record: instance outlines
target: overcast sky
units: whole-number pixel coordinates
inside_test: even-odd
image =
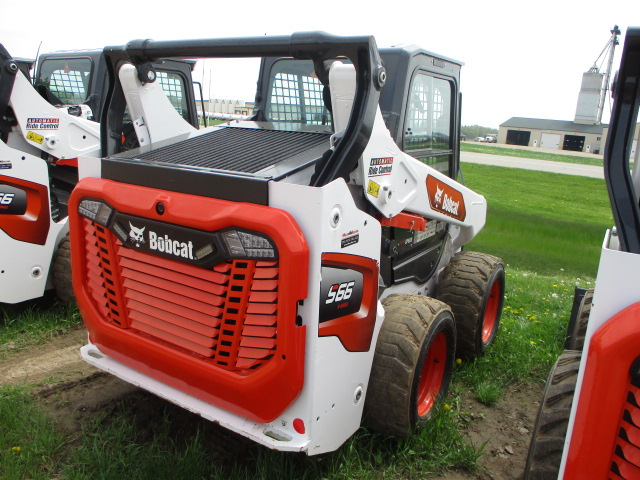
[[[143,2],[114,0],[108,2],[63,0],[41,9],[37,4],[2,0],[2,20],[0,24],[0,41],[12,56],[34,58],[39,47],[41,53],[59,50],[91,48],[123,44],[135,38],[150,38],[160,40],[289,34],[297,31],[320,30],[339,35],[374,35],[380,48],[406,42],[464,62],[461,83],[463,96],[462,123],[494,127],[514,116],[563,120],[573,120],[583,72],[590,68],[609,40],[611,28],[617,24],[623,33],[614,61],[614,70],[618,67],[624,34],[628,26],[640,26],[640,2],[636,0],[616,0],[607,2],[552,0],[525,2],[502,0],[483,2],[466,0],[361,2],[325,0],[319,2],[282,0],[278,1],[235,0]],[[198,79],[216,78],[217,71],[232,82],[212,86],[211,96],[253,100],[255,82],[254,73],[240,75],[206,66],[195,73]]]

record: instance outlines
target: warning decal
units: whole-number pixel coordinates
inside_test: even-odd
[[[44,140],[44,137],[34,132],[29,131],[28,133],[27,131],[26,139],[34,142],[40,144],[42,144]]]
[[[367,188],[367,193],[372,196],[376,198],[378,198],[379,193],[380,185],[376,183],[371,180],[370,179]]]

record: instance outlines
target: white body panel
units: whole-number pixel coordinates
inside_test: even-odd
[[[100,127],[98,123],[83,118],[70,115],[64,110],[51,105],[37,93],[33,87],[23,75],[17,75],[14,84],[10,104],[14,111],[22,133],[30,145],[59,159],[67,159],[76,158],[81,155],[90,156],[98,156],[100,152]]]
[[[0,258],[0,303],[17,303],[42,296],[48,285],[49,272],[53,254],[59,243],[68,231],[67,217],[58,223],[51,221],[45,245],[41,245],[17,240],[11,237],[0,229],[0,244],[3,250],[3,254]],[[47,165],[45,161],[32,155],[15,150],[0,141],[0,159],[11,162],[11,168],[6,170],[0,170],[0,174],[42,185],[48,189],[49,182]],[[51,215],[49,204],[47,214]],[[3,220],[0,214],[0,222]]]
[[[340,62],[334,62],[330,68],[329,76],[331,88],[331,93],[332,113],[335,132],[341,132],[347,127],[350,117],[355,92],[356,80],[355,70],[352,65],[346,65]]]
[[[469,241],[484,227],[487,207],[485,198],[431,167],[401,151],[393,140],[378,109],[370,141],[363,154],[360,166],[360,173],[354,180],[366,190],[366,199],[386,217],[390,218],[404,211],[414,213],[427,218],[445,221],[461,229],[454,242],[457,249]],[[440,186],[447,185],[447,190],[428,191],[427,184],[428,177],[435,178]],[[459,194],[455,201],[449,201],[447,196],[452,190]],[[436,198],[442,208],[438,209],[431,208]],[[457,214],[463,207],[466,212],[464,216]]]
[[[159,81],[144,84],[139,80],[136,68],[130,64],[124,64],[119,71],[119,76],[125,97],[138,139],[140,146],[144,146],[183,134],[195,132],[197,130],[182,118],[170,102]]]
[[[309,245],[310,256],[308,297],[298,311],[307,327],[304,389],[301,394],[283,417],[285,421],[295,418],[302,418],[310,435],[310,442],[306,453],[313,455],[335,450],[359,428],[378,332],[385,312],[378,301],[376,325],[370,350],[366,352],[352,353],[347,351],[336,337],[317,337],[318,325],[318,313],[320,309],[321,253],[334,252],[351,254],[379,260],[380,250],[381,228],[379,222],[357,208],[344,181],[337,180],[321,188],[315,188],[289,184],[270,183],[270,205],[287,210],[297,221]],[[359,232],[360,242],[341,249],[343,235],[354,230]],[[333,219],[337,211],[341,220],[335,226]],[[359,401],[354,400],[360,390],[361,394]]]
[[[441,220],[459,228],[451,233],[456,251],[471,240],[485,225],[487,204],[485,198],[431,167],[401,151],[391,136],[385,124],[378,106],[370,140],[360,160],[359,169],[352,173],[351,180],[365,190],[365,197],[385,217],[390,218],[402,212],[410,212],[430,219]],[[334,108],[334,124],[336,132],[340,132],[348,125],[354,97],[356,77],[353,65],[336,62],[331,65],[330,73],[332,104]],[[430,191],[427,182],[428,177],[435,178]]]

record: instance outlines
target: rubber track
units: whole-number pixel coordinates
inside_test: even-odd
[[[532,480],[557,478],[561,461],[576,384],[581,357],[581,351],[565,350],[552,369],[548,378],[534,429],[526,463],[524,480]]]
[[[501,259],[487,254],[474,252],[460,252],[454,256],[444,270],[436,290],[436,298],[450,306],[456,322],[457,336],[456,355],[463,358],[474,358],[483,353],[484,347],[481,340],[482,332],[482,320],[478,317],[483,315],[482,308],[484,294],[490,286],[488,284],[495,269],[500,267],[504,269]]]
[[[378,338],[365,405],[365,422],[367,426],[376,431],[400,436],[405,435],[417,421],[416,407],[412,398],[413,382],[423,343],[434,321],[440,314],[449,311],[448,305],[431,298],[408,295],[393,295],[382,301],[385,308],[385,319]],[[441,394],[445,393],[448,385],[444,385]]]

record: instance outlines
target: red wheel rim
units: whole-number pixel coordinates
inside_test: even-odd
[[[482,341],[484,345],[490,340],[495,329],[498,317],[501,293],[501,280],[496,280],[492,285],[484,312],[482,331]]]
[[[420,417],[425,417],[433,407],[441,389],[445,371],[447,352],[447,338],[444,332],[438,332],[432,342],[427,353],[421,372],[417,398],[417,412]]]

